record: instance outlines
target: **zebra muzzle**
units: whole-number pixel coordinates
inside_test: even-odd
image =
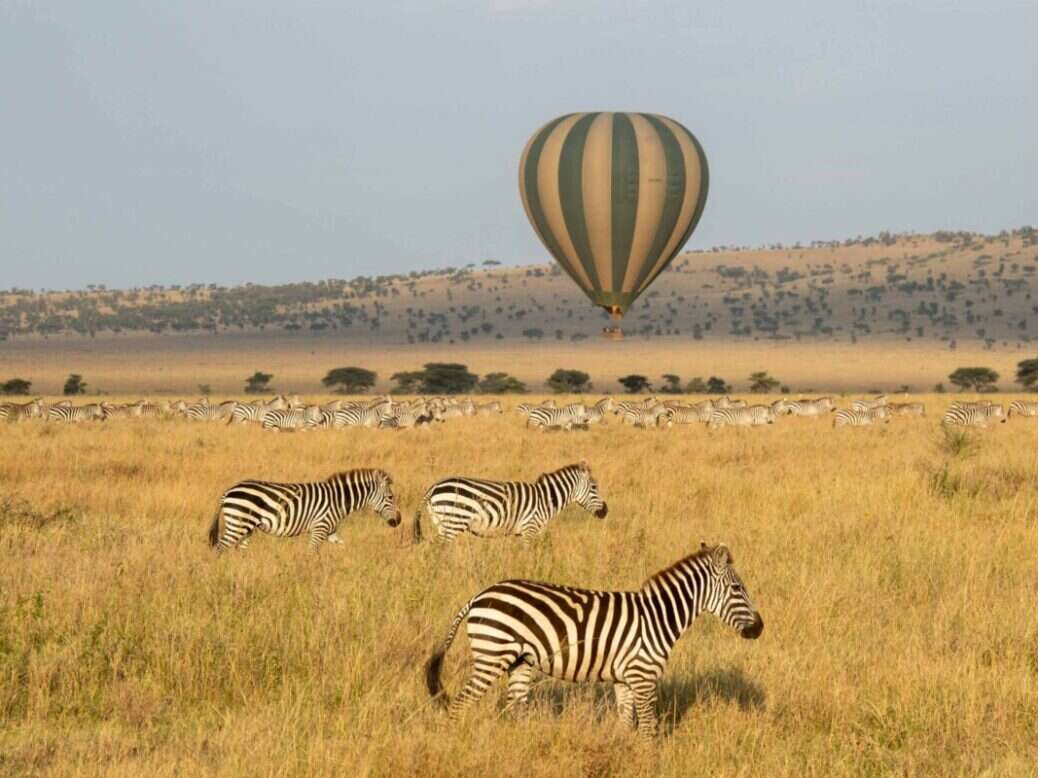
[[[386,520],[389,527],[397,527],[401,522],[401,514],[402,513],[398,512],[392,517]]]
[[[607,504],[603,503],[602,507],[593,514],[600,519],[604,519],[608,513],[608,508]]]
[[[755,619],[750,625],[743,627],[740,632],[740,636],[745,639],[756,639],[762,634],[764,626],[764,622],[759,614],[756,614]]]

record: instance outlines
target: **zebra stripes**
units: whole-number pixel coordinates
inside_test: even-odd
[[[44,414],[44,406],[41,398],[37,398],[27,403],[6,403],[0,404],[0,421],[17,422],[23,419],[36,418],[41,418]]]
[[[62,423],[76,423],[95,420],[102,421],[106,419],[106,414],[103,404],[92,403],[84,406],[52,406],[48,409],[47,420]]]
[[[1010,403],[1008,410],[1007,418],[1011,418],[1014,414],[1025,417],[1033,417],[1038,416],[1038,402],[1021,401],[1017,400]]]
[[[497,481],[462,477],[447,478],[432,485],[424,495],[414,519],[413,534],[415,543],[422,541],[421,514],[426,508],[440,538],[448,542],[465,531],[480,537],[515,535],[530,538],[543,532],[548,522],[573,502],[603,520],[609,511],[607,505],[600,495],[598,485],[587,463],[582,462],[540,475],[533,483]]]
[[[209,532],[209,544],[219,552],[231,547],[244,548],[251,533],[258,529],[275,536],[292,537],[309,532],[311,547],[315,552],[324,541],[339,542],[335,533],[340,523],[346,516],[363,507],[368,506],[381,516],[391,528],[399,525],[401,517],[392,490],[392,479],[385,471],[372,469],[358,469],[335,474],[321,482],[283,483],[251,480],[237,483],[224,493]]]
[[[890,415],[885,406],[878,406],[870,409],[860,410],[850,410],[842,409],[836,411],[833,421],[833,427],[852,426],[871,426],[877,421],[890,422]]]
[[[770,406],[756,405],[743,408],[731,407],[713,410],[708,425],[710,429],[716,429],[725,426],[757,426],[774,423],[774,414]]]
[[[262,429],[275,431],[303,429],[317,420],[322,412],[318,406],[309,407],[267,411],[264,415],[261,423]]]
[[[189,406],[183,411],[183,415],[188,419],[192,421],[221,421],[230,420],[233,416],[234,411],[238,404],[234,401],[228,401],[215,405],[208,403],[208,401],[202,401]]]
[[[880,395],[870,400],[864,400],[860,399],[852,402],[852,409],[858,411],[871,410],[875,408],[887,405],[887,399],[886,395]]]
[[[725,545],[704,547],[648,579],[639,591],[598,591],[523,580],[504,580],[479,592],[464,605],[453,620],[442,646],[434,651],[425,668],[428,693],[443,704],[447,702],[441,679],[443,660],[464,620],[474,665],[460,693],[448,704],[452,720],[485,693],[493,681],[507,673],[509,707],[526,703],[534,670],[561,680],[584,682],[613,682],[619,717],[646,737],[655,735],[657,727],[657,688],[674,646],[700,613],[710,612],[747,639],[759,638],[765,625],[733,566],[730,553]]]
[[[942,426],[973,426],[986,428],[990,419],[996,419],[1002,423],[1006,423],[1008,419],[1004,412],[1003,406],[999,404],[981,406],[952,406],[947,410],[942,419]]]
[[[587,410],[585,405],[581,403],[575,403],[562,408],[534,407],[528,410],[526,426],[531,429],[539,429],[543,431],[550,429],[570,430],[574,425],[584,425],[587,414]]]

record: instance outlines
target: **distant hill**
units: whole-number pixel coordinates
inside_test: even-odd
[[[624,322],[625,333],[651,339],[826,342],[850,343],[887,341],[934,342],[951,349],[964,340],[1005,348],[1038,339],[1038,302],[1032,299],[1038,273],[1038,233],[1027,227],[993,236],[951,231],[927,235],[889,235],[793,247],[721,248],[681,254],[630,311]],[[15,289],[0,293],[0,339],[70,336],[97,337],[112,333],[305,332],[365,344],[491,344],[503,340],[578,342],[598,333],[607,320],[554,264],[504,268],[490,264],[417,273],[278,285],[154,287],[123,290],[92,288],[83,291],[37,292]]]

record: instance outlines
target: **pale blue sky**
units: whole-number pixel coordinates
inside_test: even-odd
[[[515,264],[547,258],[527,223],[517,192],[517,159],[528,136],[553,115],[580,110],[636,110],[669,114],[698,134],[711,164],[710,202],[689,247],[837,238],[889,230],[964,229],[990,231],[1038,221],[1038,3],[1000,0],[944,2],[620,2],[583,0],[492,0],[340,2],[173,0],[166,2],[0,2],[0,288],[303,280],[428,268],[492,258]]]

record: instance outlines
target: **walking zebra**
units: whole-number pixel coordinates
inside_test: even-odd
[[[622,410],[620,415],[622,423],[644,428],[653,427],[670,427],[673,422],[673,410],[663,405],[657,405],[651,408],[628,407]]]
[[[377,428],[390,414],[388,403],[381,403],[375,406],[355,406],[342,409],[334,412],[335,418],[333,427],[337,429],[354,426],[358,427]]]
[[[336,533],[340,523],[346,516],[366,506],[382,517],[390,527],[398,527],[401,518],[392,490],[392,479],[385,471],[373,469],[357,469],[335,474],[322,482],[282,483],[251,480],[238,483],[225,492],[209,531],[209,543],[218,553],[233,546],[244,548],[251,533],[258,528],[271,535],[293,537],[309,532],[311,547],[315,552],[324,540],[340,543]]]
[[[425,667],[428,693],[441,704],[448,704],[441,680],[443,660],[464,620],[474,664],[462,690],[448,705],[452,720],[485,693],[492,682],[507,672],[509,707],[526,703],[534,670],[561,680],[580,682],[613,682],[620,719],[647,737],[657,734],[657,688],[674,646],[701,612],[711,612],[747,640],[759,638],[765,625],[732,564],[731,554],[724,544],[709,548],[704,543],[700,550],[649,578],[638,591],[598,591],[523,580],[504,580],[479,592],[462,607],[452,622],[443,645],[435,651]]]
[[[729,407],[715,410],[711,413],[708,425],[710,429],[716,429],[725,426],[757,426],[774,423],[774,414],[770,406],[760,405],[743,408]]]
[[[1022,401],[1014,401],[1009,405],[1007,417],[1012,417],[1015,413],[1020,416],[1029,417],[1033,417],[1038,416],[1038,402]]]
[[[207,401],[202,401],[191,405],[187,406],[183,412],[185,417],[192,421],[222,421],[231,419],[238,403],[234,401],[226,401],[216,405],[211,404]]]
[[[106,419],[106,413],[102,404],[91,403],[83,406],[51,406],[48,410],[47,420],[66,423],[75,423],[96,420],[102,421]]]
[[[421,517],[424,509],[428,508],[429,517],[441,538],[447,543],[464,531],[480,537],[515,535],[530,538],[543,532],[548,522],[573,502],[603,520],[609,511],[607,505],[600,495],[598,486],[587,463],[582,462],[540,475],[533,483],[496,481],[463,477],[454,477],[439,481],[428,489],[415,515],[413,533],[415,543],[422,541]]]
[[[533,429],[539,429],[543,431],[549,429],[558,429],[569,430],[575,425],[585,425],[587,415],[586,406],[581,403],[576,403],[560,408],[536,407],[530,409],[527,416],[527,427]]]
[[[809,399],[801,399],[791,403],[792,415],[804,417],[815,417],[824,415],[835,411],[836,409],[831,397],[828,396],[811,400]]]
[[[594,424],[601,424],[603,425],[607,423],[607,415],[612,409],[613,402],[612,398],[607,397],[597,402],[585,411],[585,418],[583,423],[587,425]]]
[[[836,411],[833,421],[833,427],[850,426],[872,426],[877,420],[881,420],[885,423],[889,423],[890,419],[889,411],[883,406],[878,406],[874,408],[865,410],[850,410],[842,409]]]
[[[946,426],[974,426],[986,428],[990,419],[997,419],[1002,423],[1006,423],[1007,419],[1002,405],[992,405],[973,407],[967,407],[953,406],[949,408],[942,419],[942,424]]]
[[[858,411],[869,410],[887,405],[887,399],[886,395],[879,395],[874,398],[869,400],[863,400],[861,399],[852,401],[852,409]]]
[[[674,404],[669,407],[670,413],[670,421],[675,424],[687,424],[701,422],[708,422],[710,416],[714,410],[712,401],[707,400],[701,402],[689,405]]]
[[[318,406],[305,407],[281,410],[272,410],[265,413],[261,423],[262,429],[275,431],[288,430],[296,430],[305,428],[318,420],[322,413]]]
[[[796,404],[795,403],[784,398],[783,398],[771,403],[770,407],[774,416],[793,415]]]
[[[23,419],[32,418],[39,418],[43,416],[44,412],[44,406],[41,398],[37,398],[29,402],[23,404],[19,403],[8,403],[0,404],[0,420],[5,420],[11,422],[17,422]]]
[[[233,410],[228,420],[228,424],[262,423],[267,413],[274,410],[283,410],[288,406],[282,398],[278,397],[268,402],[259,401],[250,403],[238,403]]]

